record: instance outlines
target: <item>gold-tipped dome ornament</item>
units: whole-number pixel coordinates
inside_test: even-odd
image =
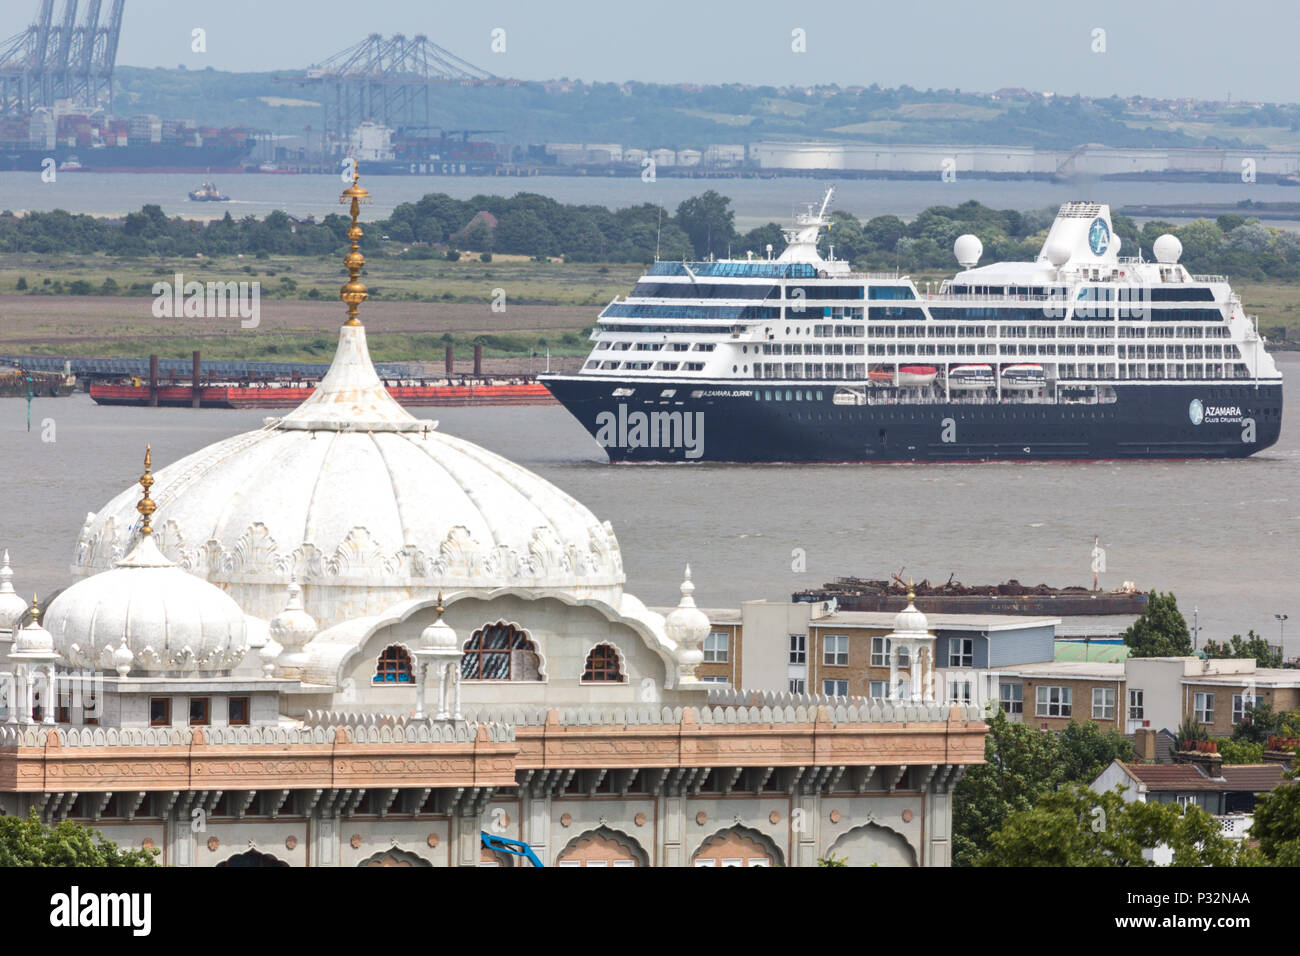
[[[358,326],[362,324],[357,316],[359,305],[368,298],[368,293],[360,278],[366,262],[359,248],[359,242],[364,233],[359,225],[360,207],[362,203],[371,203],[370,195],[367,190],[359,185],[359,172],[354,161],[353,172],[353,183],[341,193],[340,204],[350,204],[350,213],[352,224],[347,234],[352,246],[343,261],[349,273],[349,281],[341,287],[340,298],[347,306],[348,319],[345,324],[349,326]]]

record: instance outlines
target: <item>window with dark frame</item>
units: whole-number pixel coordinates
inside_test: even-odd
[[[802,634],[789,634],[789,663],[794,664],[801,664],[806,663],[806,635]]]
[[[475,631],[463,647],[461,678],[467,680],[540,680],[540,660],[536,646],[525,631],[503,622],[498,622]]]
[[[190,702],[189,725],[194,726],[205,726],[210,724],[210,698],[204,697],[191,697]]]
[[[171,726],[171,699],[164,697],[152,697],[150,701],[150,726]]]
[[[588,654],[582,679],[583,682],[622,682],[626,679],[622,672],[617,650],[610,644],[599,644]]]
[[[372,682],[376,684],[397,683],[409,684],[413,682],[412,664],[409,652],[400,645],[390,645],[380,654]]]
[[[228,724],[233,726],[248,725],[250,721],[250,699],[245,696],[228,698]]]

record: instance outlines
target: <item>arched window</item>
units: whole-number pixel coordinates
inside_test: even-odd
[[[377,662],[376,672],[372,682],[377,684],[392,683],[413,683],[412,663],[409,653],[402,645],[389,645],[380,655]]]
[[[540,659],[535,645],[525,631],[503,622],[498,622],[475,631],[463,648],[461,678],[467,680],[541,680]]]
[[[625,680],[617,650],[611,644],[598,644],[588,653],[582,678],[583,682],[621,682]]]

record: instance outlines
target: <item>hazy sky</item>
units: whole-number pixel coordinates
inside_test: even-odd
[[[526,79],[575,78],[610,81],[882,84],[989,91],[1009,85],[1059,93],[1122,94],[1293,102],[1300,99],[1300,72],[1295,53],[1300,4],[1297,0],[1188,0],[1096,0],[1080,5],[1044,0],[895,0],[889,3],[826,0],[805,4],[759,0],[555,0],[507,0],[451,3],[417,0],[128,0],[118,63],[135,66],[177,66],[245,71],[308,66],[362,39],[367,33],[424,33],[440,45],[495,74]],[[0,0],[0,38],[19,33],[34,17],[39,0]],[[190,37],[195,26],[207,30],[207,53],[192,53]],[[806,30],[806,53],[791,52],[791,31]],[[492,29],[505,29],[506,52],[490,51]],[[1092,52],[1095,28],[1105,29],[1105,53]]]

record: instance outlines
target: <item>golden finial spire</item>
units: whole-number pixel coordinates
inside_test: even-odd
[[[350,279],[341,289],[340,298],[347,306],[348,318],[344,325],[351,326],[359,326],[363,323],[357,318],[358,306],[369,297],[365,285],[360,282],[361,273],[365,265],[365,260],[359,249],[359,241],[363,234],[358,224],[361,203],[370,201],[368,191],[359,185],[359,172],[354,159],[353,172],[353,184],[341,193],[340,204],[350,204],[350,212],[352,224],[347,234],[351,242],[351,248],[343,261],[348,270]]]
[[[34,594],[32,604],[30,610],[33,625],[39,625],[39,620],[41,612],[36,594]]]
[[[156,504],[150,497],[150,489],[155,480],[151,472],[151,446],[147,444],[144,465],[144,471],[139,482],[143,489],[143,496],[136,508],[143,518],[143,522],[140,533],[145,536],[152,534],[151,517],[156,510]]]
[[[438,596],[436,610],[438,619],[441,619],[445,610],[443,603],[443,594],[440,589]]]
[[[909,605],[914,604],[915,598],[913,578],[909,577],[908,588],[909,588],[907,596]]]

